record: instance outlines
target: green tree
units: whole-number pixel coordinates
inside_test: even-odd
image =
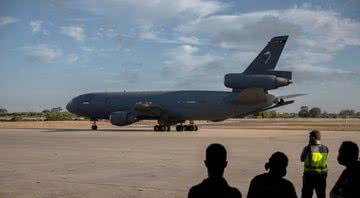
[[[7,114],[8,113],[7,109],[4,108],[0,108],[0,115]]]
[[[54,112],[61,112],[63,109],[60,107],[56,107],[54,108],[53,108],[49,111]]]
[[[302,106],[298,114],[300,118],[301,117],[309,117],[309,110],[308,106]]]
[[[43,113],[49,113],[51,111],[48,109],[46,109],[41,112]]]
[[[51,112],[46,114],[46,121],[61,121],[72,120],[74,116],[74,115],[68,112]]]
[[[321,115],[321,109],[317,107],[313,107],[315,108],[311,108],[309,112],[309,116],[315,118],[319,118]]]
[[[324,118],[329,118],[329,113],[327,111],[323,111],[321,114],[321,117]]]
[[[355,117],[355,111],[350,109],[344,109],[346,110],[341,110],[339,113],[339,117],[344,118],[351,118]]]
[[[358,118],[360,118],[360,112],[357,112],[355,116]]]

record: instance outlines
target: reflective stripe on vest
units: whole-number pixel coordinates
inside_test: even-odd
[[[306,157],[304,164],[304,172],[312,172],[321,173],[325,173],[328,171],[327,166],[327,161],[328,153],[312,152],[310,152]]]

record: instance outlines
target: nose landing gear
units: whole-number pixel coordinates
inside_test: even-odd
[[[97,130],[98,128],[98,126],[96,124],[96,120],[92,120],[93,122],[92,126],[91,127],[92,130]]]

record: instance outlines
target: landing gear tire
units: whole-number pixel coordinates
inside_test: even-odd
[[[180,125],[177,125],[176,127],[176,131],[180,132],[183,131],[184,131],[184,126]]]
[[[198,126],[196,125],[185,125],[184,128],[185,131],[198,131]]]
[[[160,125],[155,125],[154,127],[154,131],[170,131],[170,126]]]
[[[98,126],[94,124],[94,125],[91,126],[92,131],[93,130],[97,130],[98,128]]]

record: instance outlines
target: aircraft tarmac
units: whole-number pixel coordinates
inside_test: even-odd
[[[203,163],[206,147],[211,143],[217,142],[226,146],[228,153],[228,166],[225,170],[225,176],[230,185],[238,188],[246,198],[250,181],[255,176],[264,172],[264,165],[272,153],[276,151],[283,151],[289,158],[288,173],[286,177],[293,182],[299,197],[301,190],[303,167],[299,159],[302,149],[308,141],[308,130],[283,130],[207,128],[198,132],[168,133],[153,132],[151,128],[113,128],[96,131],[85,129],[0,129],[0,197],[186,197],[188,189],[193,185],[199,183],[207,176],[206,169]],[[337,151],[342,141],[351,140],[360,143],[360,131],[322,131],[322,142],[330,148],[329,169],[327,192],[329,192],[344,168],[336,163]]]

